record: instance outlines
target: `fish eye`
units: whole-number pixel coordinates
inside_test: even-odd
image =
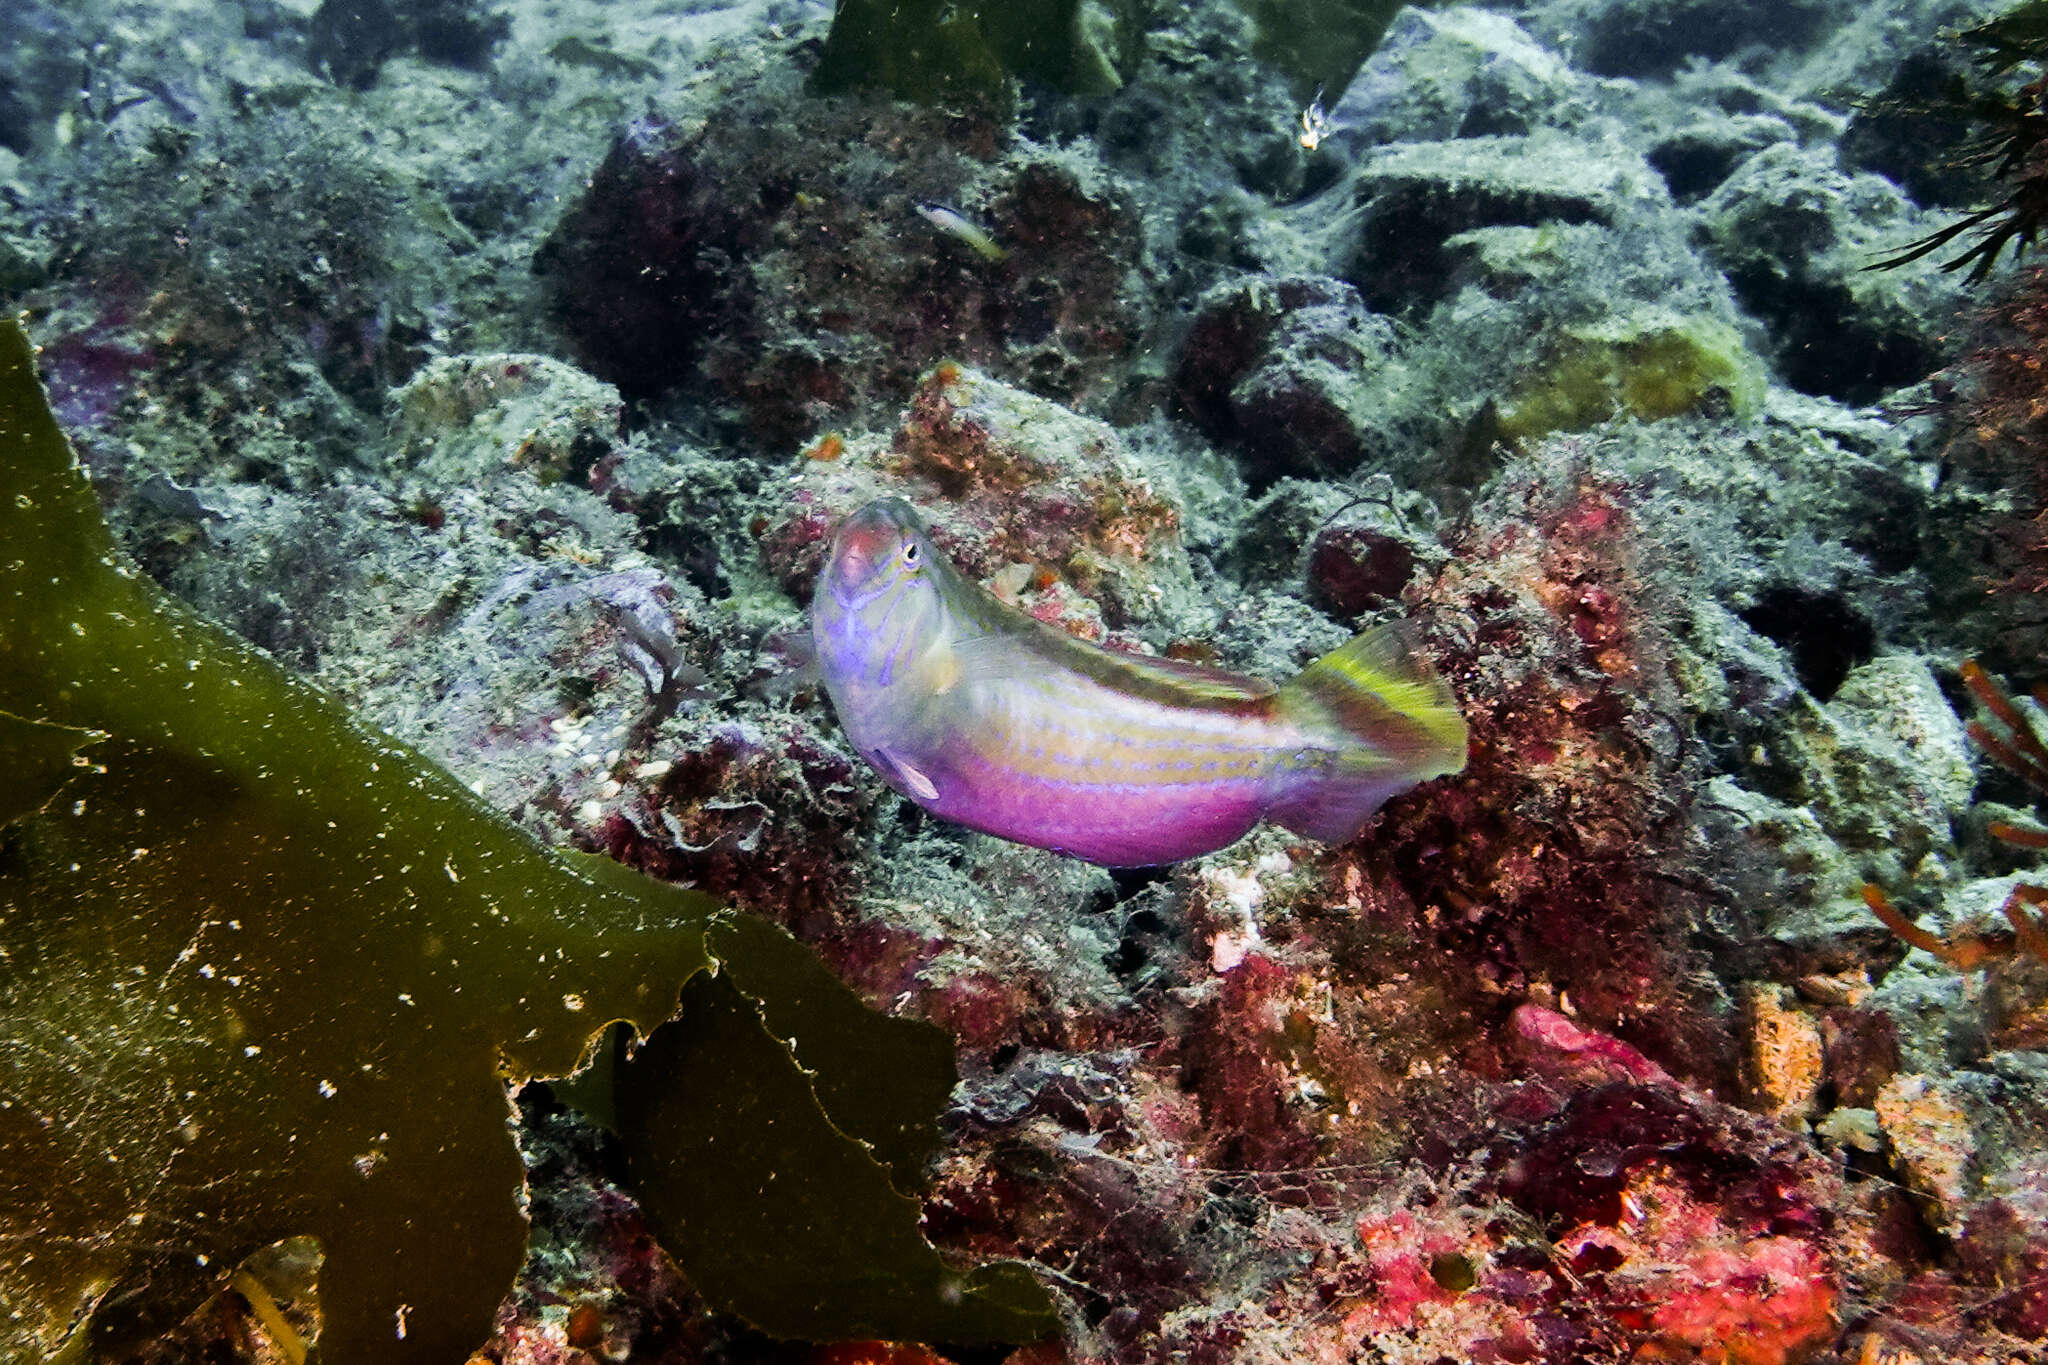
[[[920,550],[917,541],[906,541],[901,553],[903,563],[909,567],[914,567],[918,564],[920,557]]]

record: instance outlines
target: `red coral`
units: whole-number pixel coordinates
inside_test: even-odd
[[[1510,1019],[1515,1034],[1527,1043],[1530,1059],[1538,1070],[1557,1079],[1579,1084],[1598,1084],[1616,1080],[1650,1084],[1670,1084],[1669,1075],[1637,1050],[1608,1035],[1583,1028],[1554,1011],[1526,1003],[1516,1009]]]
[[[1834,1338],[1833,1310],[1841,1290],[1826,1247],[1832,1189],[1817,1163],[1766,1123],[1665,1087],[1618,1084],[1574,1098],[1556,1117],[1513,1138],[1502,1147],[1496,1189],[1552,1231],[1555,1256],[1545,1273],[1564,1275],[1572,1293],[1556,1307],[1598,1331],[1622,1327],[1635,1337],[1634,1359],[1715,1361],[1727,1365],[1781,1365],[1806,1358]]]
[[[1475,1014],[1500,1017],[1522,1000],[1569,1002],[1573,1017],[1634,1047],[1671,1072],[1715,1086],[1733,1086],[1738,1052],[1710,981],[1712,968],[1692,936],[1696,894],[1688,889],[1685,794],[1693,761],[1684,709],[1664,641],[1669,611],[1638,566],[1628,491],[1572,465],[1567,454],[1480,509],[1445,568],[1412,595],[1435,624],[1434,650],[1466,702],[1472,754],[1464,774],[1390,806],[1378,828],[1340,856],[1356,862],[1370,912],[1410,924],[1435,950],[1402,965],[1427,974]]]
[[[1730,1237],[1730,1230],[1716,1223],[1705,1229],[1684,1228],[1674,1246],[1654,1246],[1649,1269],[1630,1288],[1650,1310],[1646,1339],[1638,1360],[1699,1362],[1703,1365],[1786,1365],[1812,1357],[1832,1340],[1839,1289],[1820,1251],[1807,1243],[1780,1236],[1715,1245],[1708,1236]]]
[[[1353,1330],[1380,1331],[1412,1324],[1421,1305],[1450,1303],[1456,1296],[1441,1280],[1454,1257],[1463,1262],[1471,1237],[1454,1236],[1447,1228],[1427,1223],[1411,1211],[1403,1208],[1389,1214],[1362,1218],[1356,1227],[1370,1276],[1371,1301],[1351,1314],[1346,1325]]]
[[[1268,956],[1253,954],[1223,976],[1221,990],[1214,1003],[1203,1008],[1183,1046],[1185,1082],[1202,1103],[1204,1120],[1215,1148],[1214,1163],[1229,1168],[1270,1169],[1304,1164],[1316,1154],[1316,1144],[1291,1110],[1299,1071],[1289,1060],[1313,1025],[1301,1012],[1295,973]]]
[[[1320,603],[1341,617],[1356,617],[1367,610],[1398,599],[1413,575],[1417,562],[1413,550],[1398,537],[1367,527],[1332,525],[1319,530],[1311,545],[1306,576],[1311,593]]]
[[[2048,406],[2043,403],[2044,372],[2048,372],[2048,269],[2036,266],[2017,273],[1983,318],[1983,340],[1957,367],[1964,384],[1944,390],[1947,408],[1958,418],[1946,456],[2010,489],[2012,510],[2003,514],[1984,546],[1986,575],[2011,594],[2034,595],[2048,589]]]
[[[1966,1283],[1993,1291],[1993,1297],[1977,1300],[1976,1315],[2001,1329],[2031,1341],[2048,1343],[2048,1196],[2038,1189],[2021,1191],[2012,1197],[1988,1199],[1971,1212],[1957,1240],[1957,1257]]]

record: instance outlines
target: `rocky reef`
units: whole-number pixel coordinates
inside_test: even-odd
[[[1987,0],[1741,5],[1585,0],[1411,8],[1317,0],[829,6],[805,0],[648,5],[20,2],[0,65],[0,294],[36,343],[39,375],[120,550],[163,589],[435,764],[547,855],[601,855],[805,945],[871,1010],[943,1029],[959,1060],[934,1141],[897,1152],[859,1125],[859,1083],[757,1129],[795,1183],[804,1147],[872,1147],[899,1231],[928,1238],[952,1269],[1021,1262],[1053,1305],[1002,1319],[856,1315],[805,1298],[814,1268],[857,1261],[861,1239],[707,1247],[668,1179],[693,1117],[630,1081],[619,1034],[566,1068],[509,1067],[528,1252],[471,1361],[984,1362],[2009,1362],[2048,1352],[2048,959],[2038,921],[2040,772],[2028,766],[2043,654],[2044,275],[2025,253],[1968,273],[1915,246],[2006,191],[1948,157],[1969,126],[1934,97],[1981,68],[1952,34],[1998,12]],[[1020,613],[1109,648],[1282,680],[1363,628],[1399,616],[1456,692],[1472,734],[1465,771],[1396,798],[1360,840],[1325,848],[1271,827],[1191,864],[1113,871],[944,825],[893,793],[847,745],[810,661],[806,603],[839,518],[883,495],[916,503],[946,557]],[[320,1332],[319,1247],[298,1236],[233,1266],[203,1260],[217,1242],[171,1225],[149,1232],[176,1314],[135,1284],[34,1325],[72,1361],[288,1361]],[[845,1075],[693,977],[674,1044],[636,1046],[639,1064],[721,1074],[720,1038],[787,1043],[795,1088]],[[26,1255],[73,1236],[0,1185],[0,1341],[25,1340]],[[0,1058],[25,1045],[32,974],[0,952]],[[0,831],[0,945],[29,920],[15,883],[35,840]],[[718,990],[750,1001],[746,955],[729,936]],[[271,1180],[220,1183],[251,1227]],[[561,976],[619,990],[594,947]]]

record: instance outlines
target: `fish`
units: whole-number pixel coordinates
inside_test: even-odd
[[[1398,624],[1370,630],[1311,663],[1283,686],[1194,663],[1108,650],[1059,631],[1002,602],[943,558],[915,508],[890,497],[862,506],[836,528],[812,598],[811,625],[820,676],[848,741],[891,788],[942,820],[1109,867],[1173,864],[1227,847],[1265,820],[1324,844],[1354,839],[1386,800],[1424,781],[1459,772],[1466,758],[1467,726],[1454,695]]]
[[[959,241],[987,261],[1001,263],[1007,259],[1009,253],[982,228],[951,207],[931,202],[919,202],[915,204],[916,212],[943,233]]]
[[[1330,118],[1322,102],[1323,88],[1319,86],[1309,105],[1300,112],[1299,119],[1300,131],[1296,134],[1297,143],[1306,151],[1315,151],[1331,131]]]

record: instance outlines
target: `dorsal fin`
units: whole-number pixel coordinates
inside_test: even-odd
[[[1020,679],[1041,674],[1048,669],[1070,669],[1127,694],[1164,704],[1230,711],[1262,704],[1277,693],[1274,685],[1263,680],[1181,660],[1111,651],[1019,614],[1016,619],[1032,629],[1013,628],[972,637],[953,643],[953,670],[946,690],[966,682]]]
[[[1148,694],[1156,689],[1182,701],[1225,707],[1261,701],[1276,694],[1277,686],[1265,680],[1209,666],[1165,657],[1140,655],[1101,650],[1107,666],[1129,677],[1135,690]]]

